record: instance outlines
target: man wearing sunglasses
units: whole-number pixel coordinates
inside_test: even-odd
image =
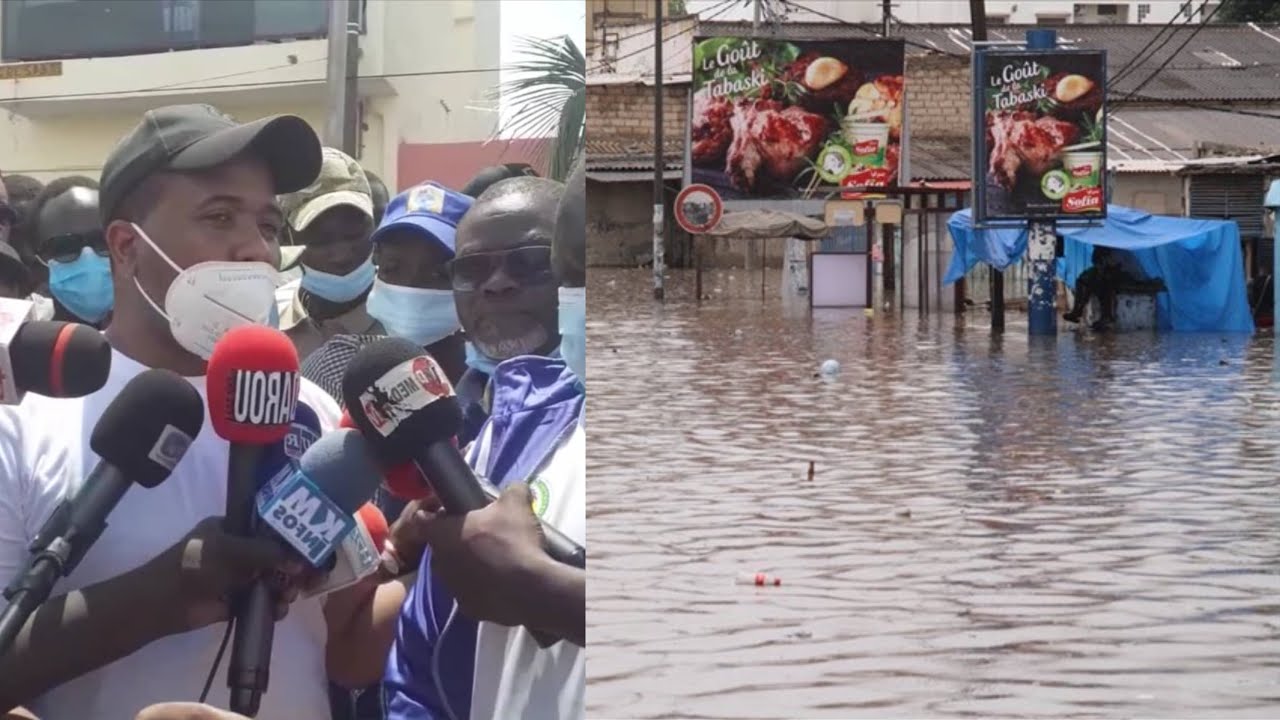
[[[558,204],[564,192],[562,184],[537,178],[517,178],[500,181],[481,194],[458,228],[456,256],[449,266],[459,317],[468,339],[468,377],[483,376],[493,413],[467,457],[472,467],[498,485],[518,487],[502,501],[504,519],[522,505],[523,531],[533,527],[528,507],[536,499],[540,515],[580,540],[585,524],[585,495],[561,483],[584,457],[584,436],[577,434],[584,398],[575,376],[560,357],[552,357],[559,342],[556,280],[550,257]],[[389,718],[580,718],[583,679],[581,657],[568,643],[544,652],[521,645],[520,658],[527,651],[540,657],[525,678],[543,681],[517,684],[532,694],[522,698],[497,698],[506,666],[519,675],[522,659],[506,665],[508,637],[483,631],[477,620],[495,620],[506,625],[525,623],[508,614],[495,616],[473,602],[477,594],[468,594],[469,604],[456,603],[451,591],[485,587],[479,596],[501,598],[502,607],[549,608],[535,597],[539,590],[479,569],[465,575],[445,570],[466,565],[471,548],[461,547],[454,532],[423,511],[416,524],[445,528],[426,538],[432,547],[403,610],[386,678]],[[530,627],[581,642],[581,634],[557,621],[544,624],[559,608],[528,619]],[[502,560],[511,568],[542,570],[536,537],[532,545]],[[497,553],[503,556],[512,544],[503,544]]]
[[[42,190],[32,207],[35,224],[35,258],[46,274],[48,289],[54,303],[54,319],[82,323],[102,329],[107,325],[114,301],[109,255],[100,219],[98,183],[90,178],[74,176],[53,181]]]
[[[554,232],[556,209],[563,193],[563,184],[530,176],[499,181],[483,193],[477,200],[459,232],[456,257],[450,262],[450,274],[459,316],[467,341],[467,366],[488,378],[501,361],[521,355],[551,355],[559,343],[557,312],[557,287],[551,263],[551,243]]]

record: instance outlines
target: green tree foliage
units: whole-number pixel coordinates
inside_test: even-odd
[[[516,110],[513,115],[497,132],[517,137],[550,137],[551,141],[540,150],[534,161],[537,166],[549,157],[548,176],[563,182],[584,147],[585,131],[586,90],[585,85],[586,63],[583,53],[567,35],[555,38],[521,38],[517,41],[522,45],[521,59],[507,68],[518,76],[498,86],[497,94]]]
[[[1217,19],[1223,22],[1235,22],[1239,23],[1248,22],[1280,22],[1280,0],[1231,0],[1220,9]]]

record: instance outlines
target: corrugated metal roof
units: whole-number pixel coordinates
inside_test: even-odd
[[[588,138],[585,145],[588,171],[653,171],[654,144],[652,139],[630,140],[592,139]],[[663,139],[664,155],[666,169],[679,171],[683,169],[684,137]]]
[[[966,139],[922,139],[912,137],[909,141],[910,174],[913,180],[944,180],[969,179],[971,175],[970,159],[971,153],[970,142]]]
[[[1116,161],[1155,161],[1179,163],[1196,159],[1199,155],[1196,143],[1206,141],[1234,144],[1264,154],[1280,150],[1280,109],[1274,110],[1274,118],[1195,108],[1164,109],[1154,108],[1124,107],[1112,111],[1107,127],[1110,158]]]
[[[1191,23],[1162,34],[1156,44],[1160,49],[1111,87],[1113,96],[1122,97],[1141,84],[1176,51],[1173,57],[1139,93],[1141,97],[1168,100],[1280,100],[1280,24],[1213,24],[1202,27],[1184,48],[1178,49],[1199,24]],[[1165,25],[1100,25],[1073,24],[1057,27],[1061,46],[1107,50],[1110,75],[1116,75],[1148,47]],[[613,28],[620,40],[610,52],[615,60],[605,64],[602,44],[589,61],[589,83],[602,82],[607,73],[652,79],[652,27],[643,25]],[[676,23],[665,30],[664,67],[669,82],[687,81],[691,59],[691,46],[694,35],[751,34],[751,23],[702,21],[695,26],[687,22]],[[895,25],[891,34],[908,40],[907,56],[920,56],[935,52],[968,55],[972,37],[968,27],[956,25]],[[794,22],[762,26],[762,35],[793,39],[846,38],[878,38],[879,25]],[[1029,26],[989,26],[989,38],[994,41],[1022,41]]]
[[[646,170],[607,171],[588,170],[586,174],[588,179],[599,182],[609,183],[616,182],[639,182],[652,181],[653,177],[652,169]],[[684,172],[680,169],[667,169],[663,173],[664,180],[681,180]]]

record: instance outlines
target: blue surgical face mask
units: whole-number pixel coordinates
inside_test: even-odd
[[[76,316],[90,323],[95,323],[103,319],[113,306],[114,295],[109,260],[85,246],[77,259],[70,262],[52,261],[48,263],[50,292],[59,303]]]
[[[303,265],[303,276],[301,280],[301,287],[314,295],[334,303],[344,303],[353,300],[369,289],[374,280],[376,272],[371,255],[362,265],[346,275],[337,275],[323,272]]]
[[[370,316],[379,321],[390,335],[405,338],[424,347],[445,338],[460,328],[452,290],[423,289],[389,284],[377,278],[366,302],[366,310]]]
[[[467,366],[487,375],[491,375],[495,372],[496,368],[502,361],[491,357],[485,354],[481,351],[471,342],[467,342],[465,346],[465,359]]]
[[[559,292],[559,331],[561,336],[560,353],[569,367],[585,386],[586,378],[585,287],[572,288],[560,287]]]

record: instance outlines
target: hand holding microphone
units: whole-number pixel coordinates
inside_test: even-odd
[[[255,498],[259,462],[271,446],[285,440],[292,423],[300,381],[298,354],[286,335],[269,327],[250,325],[235,328],[218,340],[208,362],[207,385],[210,418],[218,435],[230,443],[224,524],[229,535],[252,539],[257,533]],[[254,717],[268,685],[275,617],[280,595],[264,578],[257,578],[234,602],[234,631],[227,680],[232,710]]]
[[[387,338],[365,346],[352,360],[343,379],[343,400],[351,416],[384,468],[413,463],[418,466],[448,513],[461,514],[483,508],[493,500],[452,441],[461,426],[462,414],[452,388],[439,366],[416,345],[400,338]],[[546,523],[539,522],[546,550],[556,561],[585,570],[585,549]]]

